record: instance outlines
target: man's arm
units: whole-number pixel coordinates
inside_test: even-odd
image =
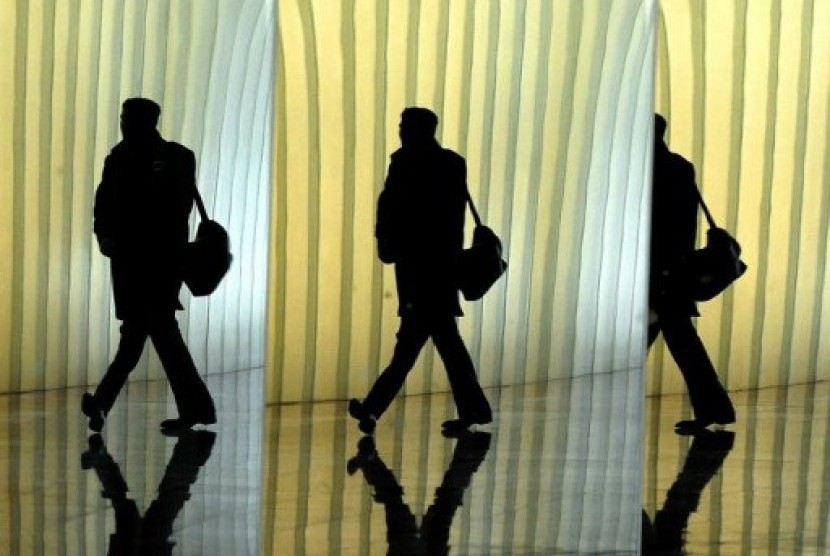
[[[112,257],[116,250],[115,231],[115,191],[113,163],[110,155],[105,160],[102,179],[96,191],[93,212],[93,230],[98,241],[100,252],[107,257]]]
[[[398,242],[394,224],[394,194],[385,189],[381,193],[378,199],[375,234],[377,241],[378,255],[381,261],[386,264],[390,264],[396,262],[398,255]]]
[[[398,195],[395,185],[397,169],[394,161],[390,164],[389,171],[383,190],[379,195],[376,216],[375,236],[377,240],[378,256],[384,264],[395,263],[399,255],[400,245],[398,229]]]

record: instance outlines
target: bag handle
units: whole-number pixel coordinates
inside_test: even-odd
[[[194,199],[197,205],[198,210],[202,221],[206,221],[210,220],[207,213],[201,196],[197,186],[194,181],[193,187],[194,195]]]
[[[477,227],[482,226],[482,222],[479,215],[474,203],[469,193],[469,189],[465,188],[466,198],[467,203],[468,203],[470,208]]]
[[[716,228],[718,227],[707,206],[697,185],[695,185],[695,191],[697,195],[698,201],[703,211],[708,223],[710,228]]]

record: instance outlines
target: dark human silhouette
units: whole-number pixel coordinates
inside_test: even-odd
[[[716,371],[692,322],[692,317],[699,316],[695,302],[684,283],[682,260],[695,250],[699,196],[695,180],[695,172],[692,164],[679,155],[670,151],[665,141],[666,120],[657,113],[655,120],[655,133],[652,214],[648,342],[650,348],[661,331],[665,342],[685,380],[695,418],[676,423],[677,432],[683,434],[691,433],[713,424],[723,425],[735,422],[735,411],[726,391],[719,381]]]
[[[183,279],[183,255],[188,242],[188,219],[193,203],[195,187],[195,158],[193,152],[179,144],[164,140],[156,128],[161,109],[154,101],[133,97],[123,102],[121,117],[122,141],[114,147],[105,160],[102,179],[95,194],[94,231],[102,254],[110,259],[116,317],[122,321],[120,342],[115,357],[94,394],[84,393],[81,410],[88,417],[90,430],[101,431],[107,414],[131,372],[138,363],[148,336],[152,341],[168,378],[180,416],[162,422],[162,429],[178,430],[217,422],[213,400],[198,372],[180,332],[174,313],[182,308],[178,298]]]
[[[108,556],[159,556],[171,554],[175,543],[170,540],[175,519],[190,496],[190,486],[195,483],[199,469],[209,460],[216,435],[210,430],[184,430],[179,433],[178,439],[158,489],[158,495],[142,516],[134,500],[128,498],[129,488],[121,473],[119,466],[108,452],[100,434],[94,434],[88,439],[89,449],[81,456],[82,469],[94,469],[102,486],[102,497],[110,500],[115,514],[115,531],[110,537]]]
[[[719,470],[734,444],[734,433],[730,431],[713,431],[702,429],[696,433],[685,459],[683,467],[678,474],[676,479],[668,491],[662,508],[656,512],[653,522],[643,511],[643,529],[642,544],[643,554],[656,555],[684,555],[685,535],[690,516],[698,507],[703,490]]]
[[[378,202],[375,232],[379,257],[383,263],[394,264],[401,322],[391,362],[380,375],[362,403],[355,398],[350,401],[349,412],[364,433],[372,434],[376,420],[383,414],[402,386],[427,340],[431,338],[445,366],[459,418],[443,422],[444,434],[453,435],[475,424],[484,424],[492,422],[491,408],[479,384],[472,361],[458,330],[456,318],[462,315],[458,297],[457,262],[462,250],[467,193],[466,184],[466,165],[464,159],[453,151],[441,147],[435,138],[438,117],[428,109],[411,107],[402,112],[399,131],[402,147],[392,154],[385,185]]]
[[[349,475],[362,470],[365,480],[374,489],[373,499],[384,506],[387,526],[388,556],[446,556],[451,548],[448,544],[451,524],[456,511],[462,504],[464,491],[469,486],[472,477],[484,460],[489,449],[491,438],[489,433],[477,431],[464,431],[459,434],[456,447],[441,484],[435,491],[435,498],[418,526],[417,519],[403,499],[404,492],[391,470],[385,464],[376,450],[373,436],[364,436],[358,443],[358,453],[346,463]]]

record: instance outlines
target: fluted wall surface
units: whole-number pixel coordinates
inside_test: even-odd
[[[461,328],[485,385],[525,383],[601,371],[635,368],[642,364],[645,286],[649,153],[652,122],[655,1],[578,1],[519,0],[511,2],[425,0],[389,1],[345,0],[340,2],[288,0],[279,3],[275,127],[275,181],[273,202],[266,400],[272,402],[361,396],[390,355],[397,323],[393,272],[376,261],[373,234],[375,203],[385,175],[389,154],[398,147],[397,130],[400,111],[411,104],[430,107],[440,116],[439,141],[467,158],[469,188],[485,221],[503,238],[510,270],[482,302],[465,304]],[[440,362],[428,348],[407,383],[408,394],[447,388]]]
[[[198,184],[211,215],[228,228],[236,262],[224,284],[212,298],[193,300],[182,294],[187,310],[179,319],[201,372],[212,373],[256,367],[263,365],[273,96],[274,6],[270,0],[156,1],[115,2],[96,0],[26,2],[5,0],[0,5],[5,30],[0,41],[0,116],[4,123],[0,136],[0,391],[24,391],[98,382],[116,346],[118,324],[113,315],[107,260],[98,253],[91,230],[94,193],[106,153],[120,139],[118,126],[121,101],[132,96],[152,97],[162,105],[160,129],[165,138],[182,143],[196,151]],[[159,377],[159,366],[154,354],[141,363],[136,377]]]
[[[699,331],[716,366],[730,390],[830,379],[830,315],[826,301],[830,292],[830,276],[826,271],[830,233],[830,70],[830,3],[822,0],[733,0],[714,2],[687,0],[661,0],[658,30],[656,108],[668,118],[669,147],[695,163],[699,186],[719,225],[732,231],[740,241],[749,270],[725,295],[700,306]],[[681,391],[683,386],[667,352],[658,345],[650,365],[648,393]]]

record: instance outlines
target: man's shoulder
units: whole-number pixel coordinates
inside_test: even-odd
[[[435,156],[440,157],[445,160],[463,164],[465,160],[460,154],[450,149],[438,146],[437,148],[434,148],[423,151],[414,151],[417,153],[423,153],[418,156],[424,156],[425,153],[428,156]],[[410,151],[403,147],[401,147],[394,151],[390,156],[391,160],[403,159],[410,155]]]
[[[124,155],[127,151],[127,145],[123,140],[114,145],[111,149],[108,155],[108,157],[116,158]]]
[[[465,159],[461,155],[454,151],[446,148],[441,148],[442,156],[451,164],[461,165],[465,164]]]
[[[185,146],[179,143],[172,141],[162,141],[162,148],[168,155],[175,156],[183,158],[189,158],[195,156],[193,151]]]
[[[675,171],[688,172],[694,173],[694,165],[688,160],[679,154],[674,152],[670,152],[668,158],[670,163],[672,167]]]
[[[663,179],[682,180],[695,180],[695,172],[694,165],[682,156],[676,153],[670,151],[666,151],[656,156],[655,161],[655,173]]]
[[[162,139],[154,149],[157,148],[162,151],[165,155],[171,156],[190,157],[194,157],[195,156],[192,150],[181,144],[173,141],[168,141]],[[119,157],[125,155],[128,150],[127,144],[123,141],[119,141],[110,151],[109,156]]]

